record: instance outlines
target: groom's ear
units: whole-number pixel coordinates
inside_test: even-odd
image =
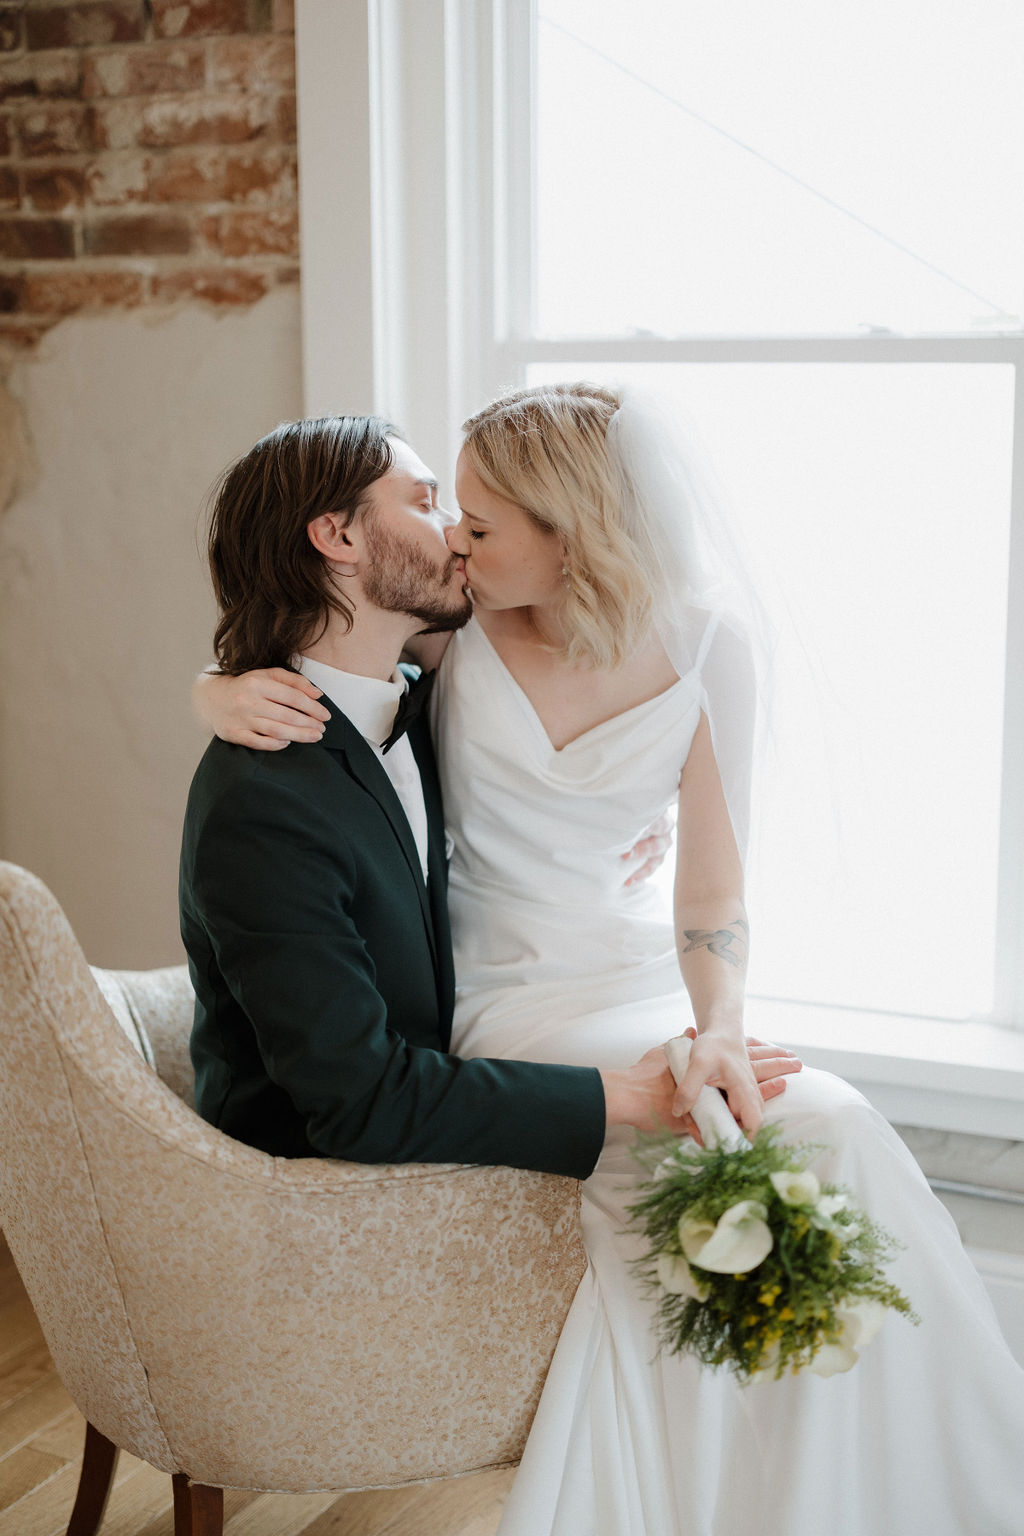
[[[354,535],[353,522],[342,513],[327,512],[319,515],[307,524],[307,535],[316,549],[342,573],[355,574],[358,567],[361,550],[359,538]]]

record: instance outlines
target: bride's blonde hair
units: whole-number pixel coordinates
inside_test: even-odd
[[[570,662],[587,662],[600,669],[619,666],[648,638],[652,602],[633,542],[626,531],[620,479],[609,456],[606,439],[609,424],[621,401],[615,391],[585,381],[517,389],[496,399],[465,422],[463,450],[488,489],[521,507],[540,528],[558,535],[564,550],[565,584],[564,626],[568,638],[562,652]]]

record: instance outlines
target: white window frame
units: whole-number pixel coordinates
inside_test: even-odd
[[[477,404],[520,379],[532,362],[782,363],[1009,364],[1024,386],[1024,335],[1018,333],[907,338],[889,336],[731,337],[545,340],[531,336],[532,7],[529,0],[296,0],[304,371],[306,413],[376,410],[400,423],[445,486],[451,486],[459,423]],[[1024,387],[1014,394],[1012,510],[997,935],[997,1023],[958,1023],[751,998],[749,1028],[798,1047],[807,1062],[839,1073],[863,1089],[888,1118],[907,1124],[1024,1139]]]

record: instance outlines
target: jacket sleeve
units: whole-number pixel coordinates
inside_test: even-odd
[[[266,1073],[286,1093],[305,1122],[310,1143],[321,1155],[369,1163],[419,1161],[502,1164],[585,1178],[592,1170],[604,1142],[605,1098],[597,1069],[457,1057],[407,1042],[389,1023],[372,959],[354,918],[360,863],[333,821],[283,784],[255,777],[222,795],[204,818],[193,861],[193,896],[224,984],[251,1023]]]

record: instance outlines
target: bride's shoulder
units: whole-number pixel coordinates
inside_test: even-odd
[[[659,635],[653,632],[627,664],[637,683],[645,689],[655,692],[665,691],[680,679],[680,675]]]

